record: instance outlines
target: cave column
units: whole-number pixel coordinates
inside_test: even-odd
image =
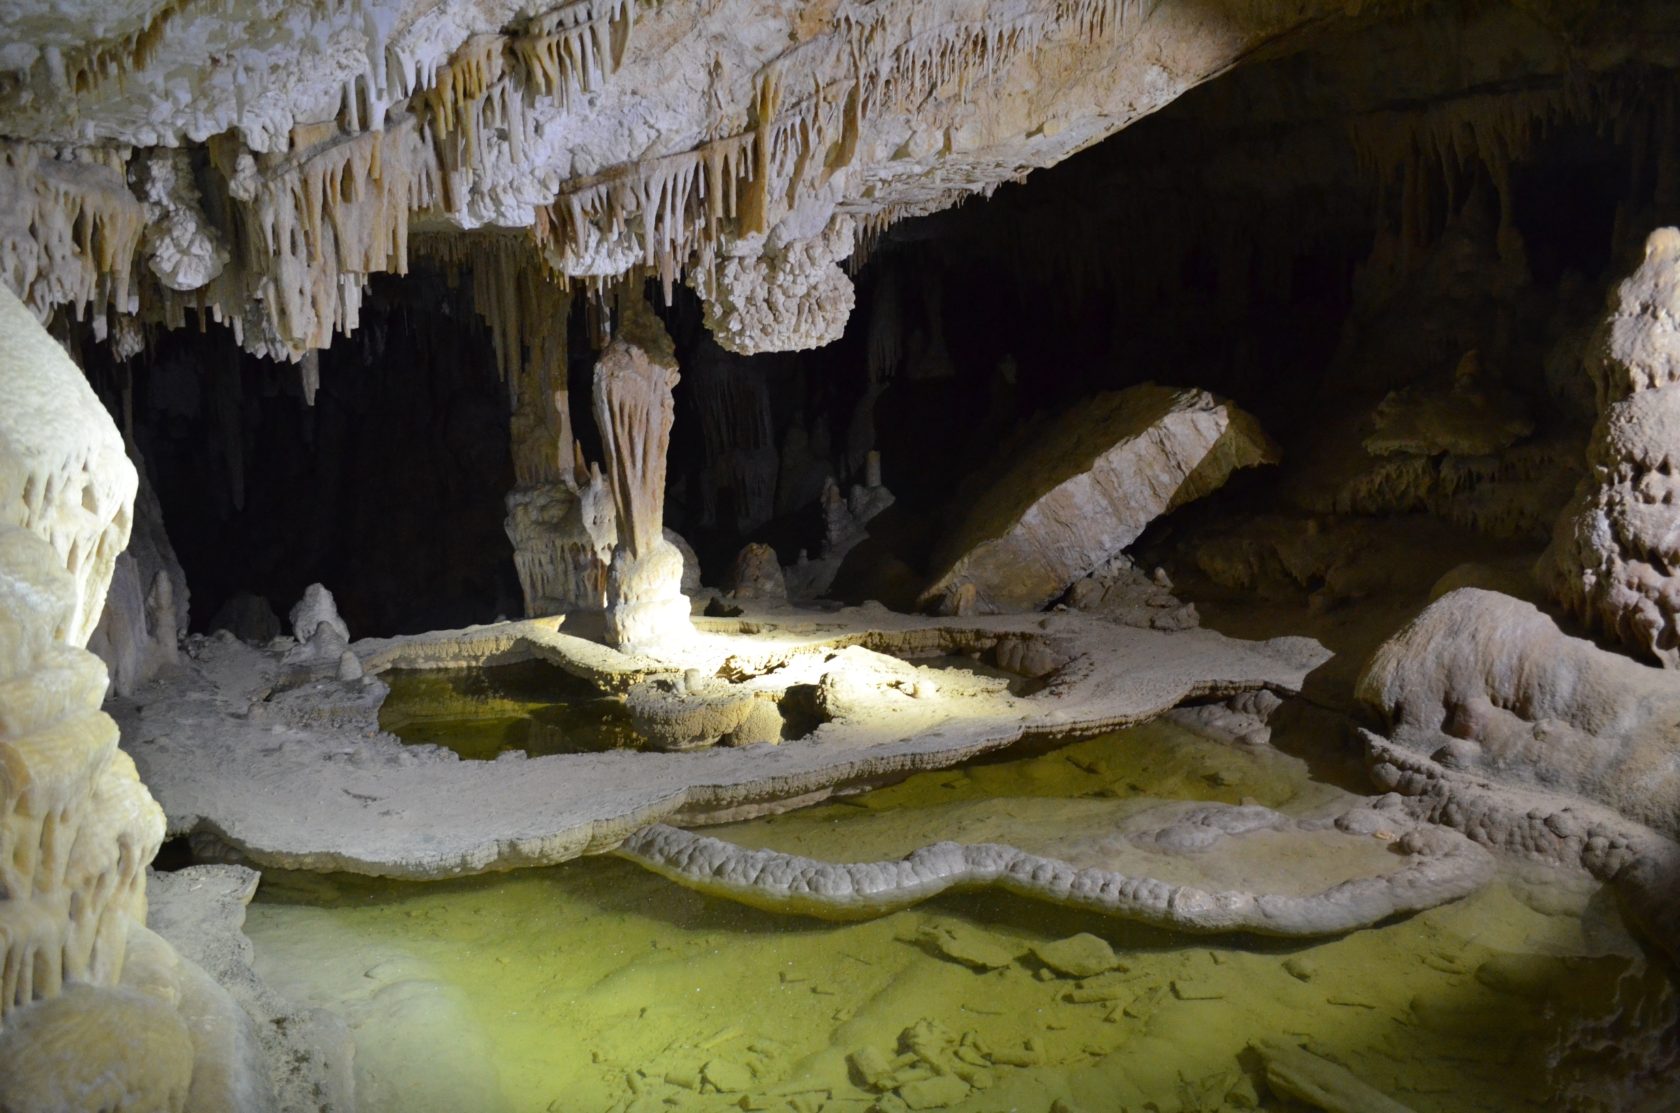
[[[474,272],[474,299],[480,313],[490,323],[512,400],[511,443],[517,486],[507,494],[504,527],[511,542],[527,618],[558,614],[598,614],[604,607],[608,564],[616,534],[611,501],[601,471],[584,468],[571,430],[566,338],[570,301],[565,292],[536,272],[533,262],[520,257],[495,256]]]
[[[654,651],[691,633],[689,605],[681,590],[683,563],[681,553],[663,534],[663,508],[667,453],[674,416],[673,389],[679,378],[673,346],[662,325],[640,297],[626,297],[617,333],[596,364],[593,392],[594,412],[606,455],[607,480],[618,525],[608,573],[605,633],[609,644],[629,650]]]

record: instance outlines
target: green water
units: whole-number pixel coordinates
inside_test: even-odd
[[[545,662],[534,661],[488,668],[387,671],[382,676],[391,689],[379,713],[380,728],[413,743],[428,743],[447,747],[468,760],[491,760],[504,751],[521,750],[533,756],[639,748],[642,741],[622,701]]]
[[[357,1035],[357,1083],[363,1110],[796,1110],[802,1113],[937,1108],[989,1112],[1298,1109],[1269,1092],[1248,1046],[1260,1040],[1305,1045],[1419,1112],[1675,1109],[1680,1016],[1670,972],[1625,931],[1610,893],[1577,874],[1509,864],[1492,886],[1470,899],[1316,945],[1174,935],[992,893],[945,897],[875,921],[841,925],[777,916],[698,895],[615,858],[592,858],[546,869],[428,884],[267,873],[247,922],[261,973],[285,992],[341,1013]],[[1222,746],[1159,723],[1029,757],[916,776],[891,787],[803,812],[712,829],[724,838],[844,857],[863,838],[912,839],[990,801],[1252,799],[1286,811],[1308,810],[1339,795],[1301,761],[1273,750]],[[1030,946],[1089,932],[1113,944],[1125,967],[1084,981],[1053,976],[1026,952]],[[928,927],[975,935],[1022,956],[986,973],[951,960],[924,941]],[[884,1093],[865,1084],[856,1063],[896,1063],[902,1088]]]

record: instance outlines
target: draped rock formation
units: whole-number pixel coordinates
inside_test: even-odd
[[[101,337],[131,316],[176,327],[195,316],[227,322],[250,351],[294,361],[357,327],[369,274],[408,271],[412,224],[462,231],[515,228],[559,282],[592,290],[626,275],[693,282],[723,345],[742,352],[805,347],[837,337],[851,307],[851,281],[835,264],[899,218],[935,211],[1069,156],[1225,69],[1249,51],[1344,9],[1343,3],[1167,5],[1136,0],[1066,0],[1030,5],[974,0],[770,5],[754,0],[695,5],[636,0],[571,0],[542,6],[445,0],[316,0],[275,19],[265,5],[167,3],[118,8],[28,0],[13,11],[0,67],[0,112],[7,140],[0,156],[0,274],[40,316],[61,305],[92,314]],[[473,235],[489,253],[502,233]]]

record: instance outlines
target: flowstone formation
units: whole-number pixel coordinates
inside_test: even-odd
[[[1245,643],[1204,629],[1164,631],[1124,627],[1075,613],[944,620],[897,615],[871,607],[818,615],[793,612],[738,620],[695,619],[692,634],[661,658],[628,654],[570,633],[561,617],[354,643],[365,678],[282,691],[283,651],[246,646],[227,636],[189,639],[185,667],[149,690],[144,701],[117,701],[112,707],[127,734],[149,740],[134,751],[143,774],[163,803],[172,833],[190,836],[200,854],[275,866],[422,879],[550,863],[608,849],[648,822],[690,822],[779,812],[824,798],[847,785],[904,771],[955,765],[1037,734],[1074,735],[1147,720],[1186,700],[1230,696],[1262,688],[1293,692],[1325,653],[1307,638]],[[441,746],[406,744],[378,729],[379,674],[389,669],[458,669],[544,661],[623,699],[646,748],[465,760]],[[963,651],[1034,672],[1034,695],[1016,695],[1010,679],[920,665],[913,659]]]
[[[0,290],[0,397],[0,549],[0,836],[8,848],[0,872],[0,1106],[22,1110],[265,1110],[274,1107],[261,1062],[246,1052],[254,1045],[251,1022],[218,988],[145,928],[145,871],[163,838],[164,817],[117,743],[117,726],[100,708],[107,680],[103,663],[83,648],[99,614],[117,554],[128,540],[137,480],[115,428],[76,367],[11,294]]]
[[[1680,447],[1680,331],[1674,321],[1680,310],[1680,229],[1663,227],[1648,237],[1643,263],[1614,293],[1610,315],[1590,346],[1587,366],[1600,412],[1589,441],[1587,474],[1557,523],[1552,543],[1538,567],[1554,597],[1588,626],[1671,669],[1680,666],[1680,517],[1675,501]]]
[[[1680,868],[1680,770],[1674,759],[1680,695],[1669,672],[1633,661],[1561,632],[1554,620],[1529,603],[1490,591],[1465,588],[1445,594],[1377,651],[1358,682],[1357,696],[1384,718],[1385,735],[1364,732],[1369,767],[1377,786],[1412,797],[1419,815],[1464,830],[1483,844],[1588,868],[1598,877],[1619,882],[1653,935],[1672,952],[1680,952],[1673,927],[1676,870]]]
[[[1202,390],[1180,391],[1149,384],[1098,397],[1035,437],[1030,447],[1009,457],[1008,470],[979,498],[945,546],[941,572],[921,596],[923,605],[947,614],[1023,611],[1041,608],[1131,544],[1154,518],[1218,489],[1235,469],[1276,461],[1276,450],[1250,415]]]

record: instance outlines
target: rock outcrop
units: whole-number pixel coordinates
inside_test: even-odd
[[[87,645],[107,666],[113,691],[127,696],[162,669],[179,663],[178,639],[187,630],[190,594],[183,571],[166,532],[158,499],[142,469],[128,548],[117,556],[103,611]]]
[[[1551,618],[1530,604],[1495,592],[1463,587],[1444,595],[1377,651],[1358,682],[1357,695],[1384,718],[1384,734],[1363,732],[1368,767],[1378,787],[1407,795],[1415,815],[1458,828],[1485,845],[1586,868],[1602,880],[1615,882],[1632,916],[1672,955],[1680,955],[1680,844],[1679,690],[1668,671],[1638,663],[1562,632]]]
[[[1675,838],[1680,830],[1680,688],[1666,671],[1643,665],[1562,632],[1555,621],[1530,603],[1486,590],[1465,587],[1442,596],[1377,651],[1357,683],[1356,696],[1383,716],[1390,741],[1451,769],[1513,785],[1583,798]],[[1399,770],[1380,770],[1383,787],[1398,787]]]
[[[1680,667],[1680,507],[1674,503],[1680,487],[1680,339],[1680,229],[1663,228],[1649,236],[1642,265],[1615,291],[1610,315],[1589,350],[1587,370],[1594,384],[1599,413],[1588,448],[1588,472],[1560,519],[1538,572],[1555,598],[1591,628],[1668,668]]]
[[[922,604],[946,614],[1038,610],[1133,542],[1153,519],[1219,488],[1236,469],[1276,461],[1275,449],[1251,416],[1203,391],[1172,389],[1149,384],[1098,397],[1044,431],[1009,461],[1009,468],[974,504],[935,564],[943,569],[922,595]]]

